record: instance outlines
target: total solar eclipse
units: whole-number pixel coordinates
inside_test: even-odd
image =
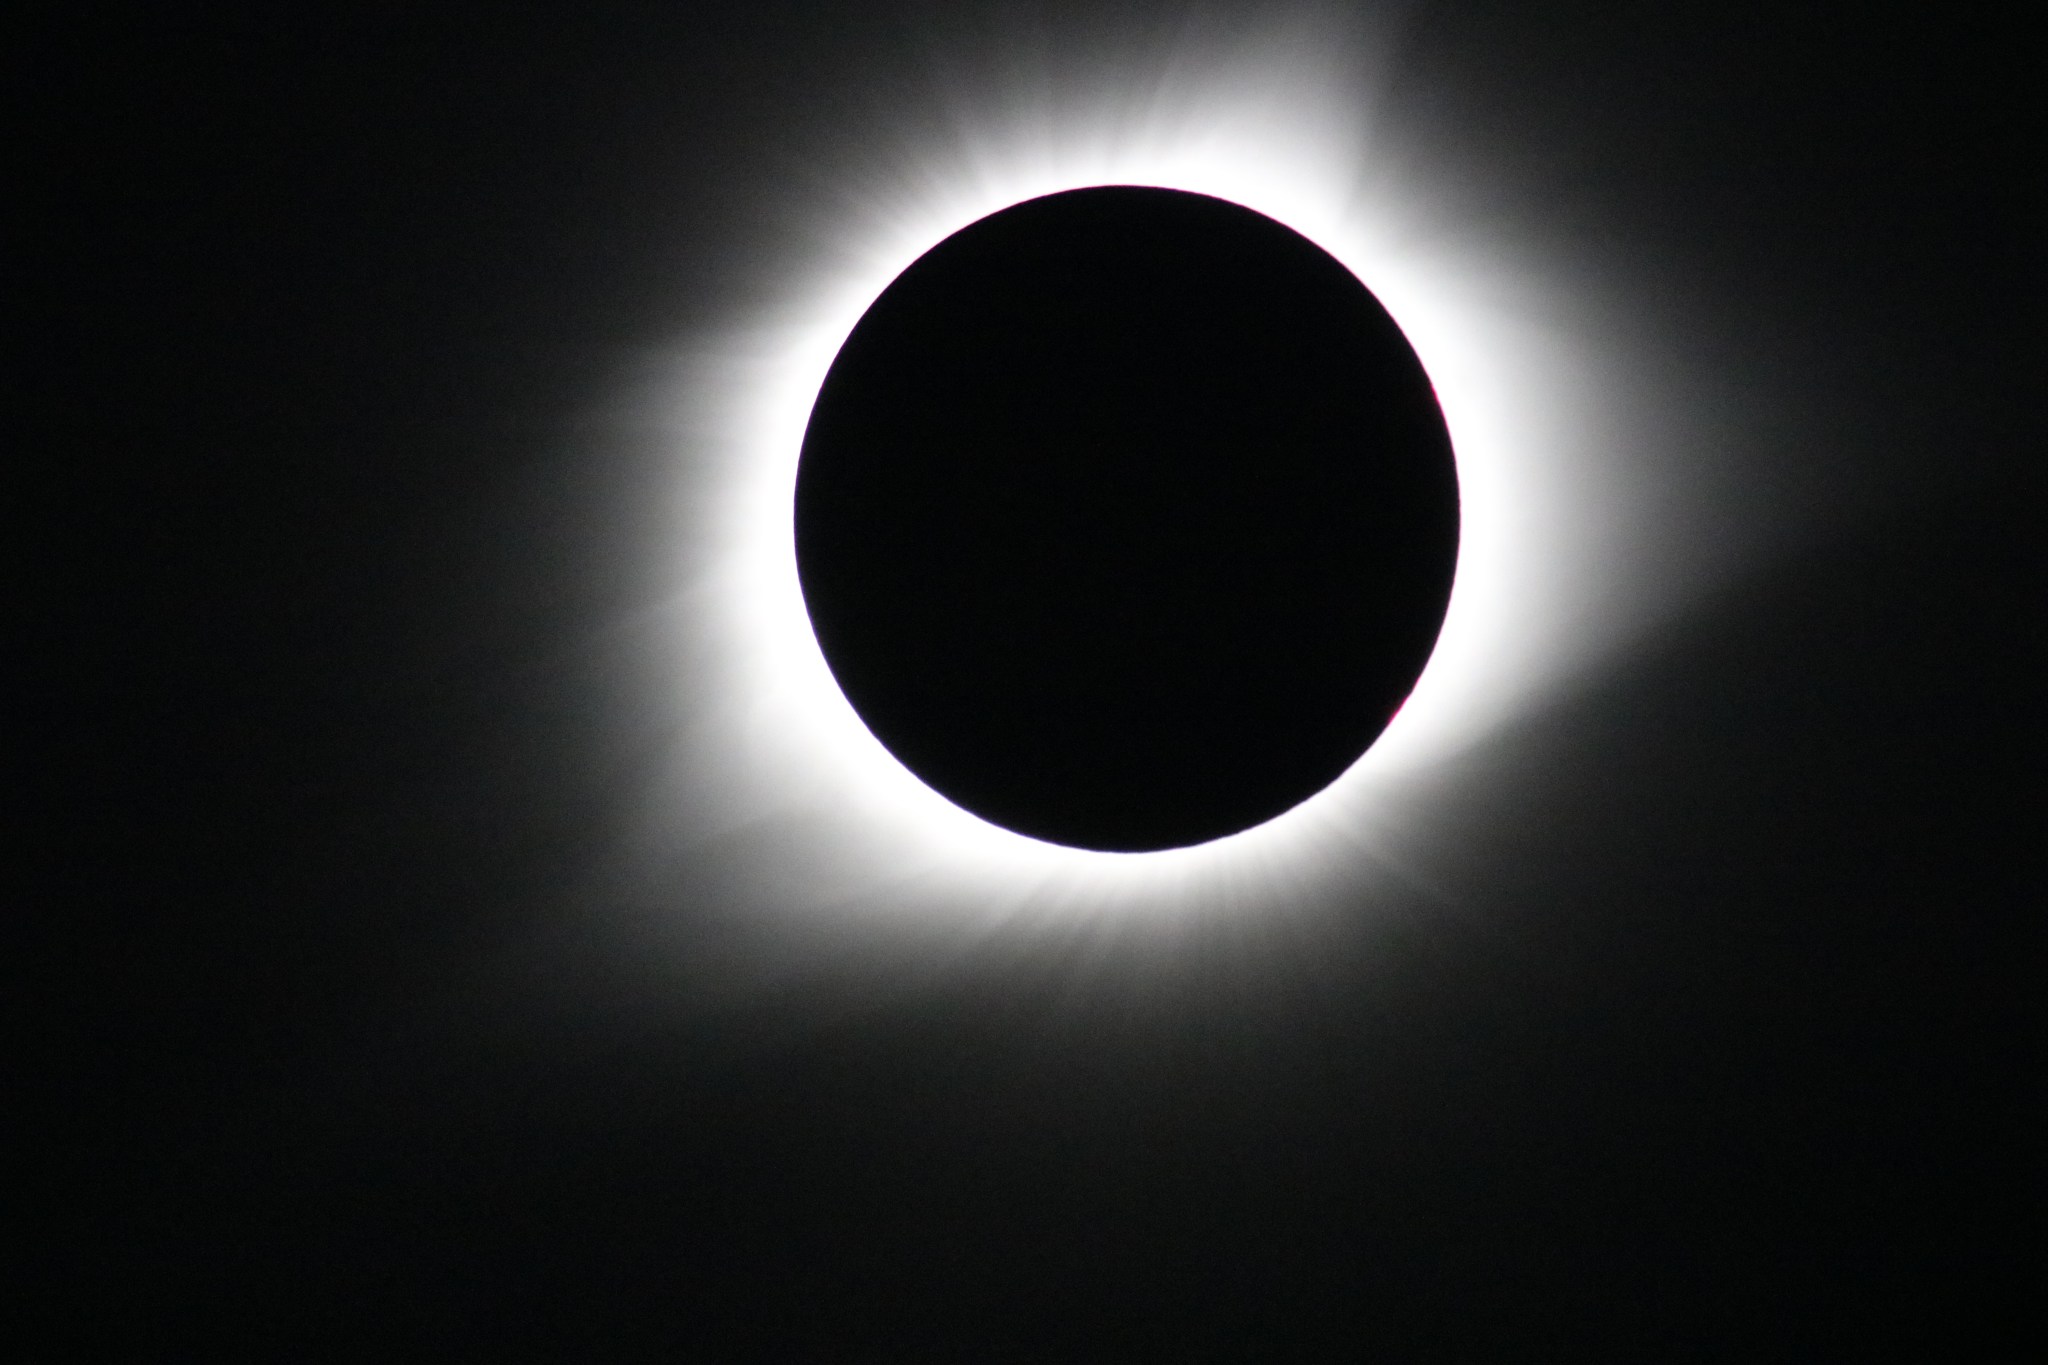
[[[793,506],[797,569],[813,632],[836,681],[870,732],[912,773],[958,806],[1023,836],[1087,850],[1141,852],[1196,845],[1261,825],[1324,789],[1367,751],[1408,695],[1433,649],[1449,600],[1459,540],[1458,486],[1449,435],[1428,376],[1403,333],[1367,287],[1322,248],[1272,219],[1229,201],[1184,191],[1111,185],[1032,198],[969,224],[917,259],[883,291],[849,334],[820,387],[803,441]]]

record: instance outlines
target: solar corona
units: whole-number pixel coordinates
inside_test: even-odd
[[[1130,48],[1116,64],[1011,65],[879,91],[873,108],[816,133],[817,151],[753,205],[786,226],[747,247],[744,297],[693,334],[660,378],[676,573],[658,679],[674,738],[645,812],[647,893],[667,902],[716,877],[768,925],[1022,926],[1085,920],[1170,924],[1295,904],[1419,860],[1447,831],[1431,795],[1480,772],[1490,737],[1534,711],[1692,589],[1684,539],[1645,533],[1700,505],[1668,458],[1706,430],[1655,424],[1681,412],[1649,347],[1622,345],[1578,280],[1613,280],[1605,262],[1558,253],[1512,212],[1474,213],[1472,167],[1419,160],[1376,95],[1363,44],[1309,26],[1260,39]]]

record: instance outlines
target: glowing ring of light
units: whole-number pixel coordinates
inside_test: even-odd
[[[1385,168],[1358,128],[1353,84],[1319,63],[1313,41],[1177,72],[1137,100],[1122,86],[1094,101],[1072,96],[969,112],[959,131],[892,167],[863,166],[811,268],[754,325],[693,361],[684,399],[691,427],[680,493],[688,566],[683,629],[711,677],[690,707],[692,833],[787,825],[760,857],[767,894],[820,904],[863,900],[888,887],[997,912],[1239,903],[1322,878],[1361,844],[1402,785],[1472,744],[1588,653],[1601,550],[1629,509],[1613,480],[1593,499],[1601,453],[1571,449],[1570,422],[1603,415],[1581,357],[1558,329],[1560,289],[1511,266],[1502,240],[1443,242],[1444,197]],[[790,522],[796,463],[816,392],[851,328],[902,270],[951,233],[1013,203],[1062,190],[1109,184],[1147,185],[1214,195],[1263,213],[1314,241],[1348,267],[1394,315],[1432,378],[1455,446],[1462,500],[1462,540],[1453,593],[1437,647],[1408,701],[1381,738],[1331,787],[1262,826],[1197,847],[1130,855],[1045,844],[984,822],[930,790],[879,745],[841,694],[813,638],[797,579]]]

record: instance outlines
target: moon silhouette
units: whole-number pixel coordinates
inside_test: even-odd
[[[884,290],[850,333],[821,385],[803,440],[793,509],[798,574],[815,637],[846,699],[884,747],[931,788],[983,819],[1032,838],[1079,848],[1135,853],[1201,844],[1263,824],[1322,791],[1370,748],[1416,683],[1444,621],[1457,559],[1460,501],[1451,441],[1429,377],[1399,327],[1360,280],[1313,242],[1270,218],[1220,198],[1165,189],[1111,185],[1028,199],[962,228],[918,259]]]

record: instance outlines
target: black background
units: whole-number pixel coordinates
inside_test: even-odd
[[[1557,230],[1645,262],[1714,329],[1698,352],[1765,366],[1810,412],[1761,487],[1807,490],[1813,529],[1505,740],[1499,800],[1456,868],[1455,908],[1322,945],[1311,964],[1218,952],[1171,974],[1058,946],[811,979],[716,1010],[638,1008],[633,975],[579,940],[566,904],[644,776],[632,749],[609,748],[590,627],[638,608],[660,507],[631,495],[640,457],[580,458],[567,434],[627,356],[728,311],[762,189],[804,172],[794,146],[863,90],[903,89],[953,19],[910,11],[578,6],[511,14],[75,9],[13,45],[25,166],[13,490],[18,838],[8,951],[18,1288],[77,1335],[120,1337],[147,1359],[199,1351],[380,1356],[411,1343],[621,1359],[662,1342],[734,1359],[856,1356],[1350,1358],[1359,1354],[1785,1356],[2019,1330],[2039,1206],[2025,1092],[2038,883],[2039,101],[2019,34],[1939,7],[1415,5],[1394,67],[1406,98],[1494,154]],[[1042,22],[1084,34],[1098,16],[1050,8]]]

